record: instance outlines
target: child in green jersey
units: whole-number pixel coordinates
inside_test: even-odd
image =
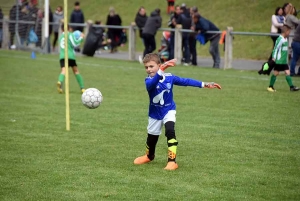
[[[73,72],[80,87],[82,93],[85,91],[82,77],[79,72],[76,62],[75,57],[75,53],[74,48],[78,47],[83,40],[85,34],[81,33],[79,37],[72,33],[70,29],[68,25],[68,28],[71,32],[68,32],[68,66],[72,68]],[[58,78],[57,87],[58,92],[61,93],[63,92],[62,87],[62,83],[64,82],[66,69],[65,68],[65,40],[64,29],[64,25],[62,24],[61,28],[63,32],[59,38],[60,56],[59,55],[60,60],[61,72]]]
[[[272,53],[272,59],[275,63],[273,74],[270,79],[270,84],[267,90],[271,92],[275,92],[276,91],[274,88],[274,84],[278,75],[280,71],[284,71],[286,75],[286,80],[290,88],[290,91],[297,91],[300,89],[299,88],[293,85],[291,75],[290,77],[290,72],[288,64],[288,44],[287,37],[289,36],[290,32],[290,27],[286,25],[284,25],[281,29],[282,33],[281,34],[277,39]]]

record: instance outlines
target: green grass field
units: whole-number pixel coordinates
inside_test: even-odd
[[[167,147],[166,138],[162,134],[157,147],[156,159],[150,164],[139,166],[132,165],[134,158],[144,154],[147,122],[148,97],[144,84],[145,73],[142,66],[135,62],[79,57],[78,64],[87,88],[92,87],[98,88],[103,94],[104,100],[101,106],[94,110],[87,109],[81,103],[81,95],[74,76],[70,74],[71,131],[65,131],[65,96],[57,93],[55,84],[60,70],[56,55],[37,55],[37,59],[31,60],[29,52],[0,51],[0,104],[0,200],[6,201],[19,200],[187,200],[300,200],[300,138],[299,134],[300,126],[299,92],[291,93],[283,76],[278,77],[276,84],[277,93],[266,92],[269,80],[268,76],[258,76],[255,71],[221,70],[207,68],[178,66],[169,70],[179,76],[221,83],[223,90],[202,89],[189,87],[175,87],[174,96],[177,106],[176,134],[179,142],[178,151],[178,159],[179,169],[173,172],[162,170],[166,164]],[[300,87],[300,78],[294,78],[294,84]]]

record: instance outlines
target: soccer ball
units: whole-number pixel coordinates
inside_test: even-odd
[[[84,106],[85,106],[90,109],[94,109],[98,107],[101,103],[103,101],[103,97],[101,92],[98,89],[94,88],[87,88],[82,95],[81,99]]]

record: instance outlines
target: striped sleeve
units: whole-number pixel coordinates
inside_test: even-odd
[[[75,36],[73,34],[69,34],[69,39],[73,47],[78,47],[79,46],[83,39],[84,38],[80,37],[76,40]]]
[[[275,59],[276,61],[279,52],[283,43],[283,38],[280,36],[279,36],[276,41],[272,54],[272,59]]]

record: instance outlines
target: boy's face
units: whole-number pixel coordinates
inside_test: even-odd
[[[160,66],[160,64],[158,64],[154,61],[150,61],[146,63],[144,63],[144,64],[146,72],[150,77],[154,77],[158,70],[159,70]]]
[[[291,30],[289,28],[286,32],[286,36],[289,36]]]

